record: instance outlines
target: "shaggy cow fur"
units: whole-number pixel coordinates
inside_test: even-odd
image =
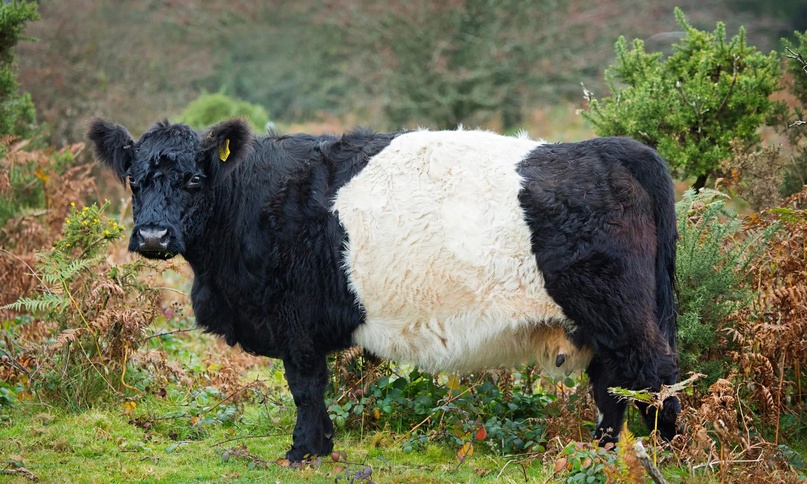
[[[610,386],[656,390],[677,380],[673,276],[676,238],[672,186],[665,164],[653,150],[628,139],[610,138],[570,144],[550,144],[478,131],[416,132],[385,134],[358,132],[337,136],[253,136],[242,120],[226,121],[200,134],[181,124],[157,123],[135,143],[123,127],[94,119],[88,133],[98,157],[132,187],[134,224],[129,249],[152,259],[183,255],[195,273],[191,298],[199,325],[250,352],[282,359],[298,413],[289,460],[331,452],[333,428],[324,405],[327,354],[357,343],[379,356],[411,362],[429,370],[469,370],[536,360],[547,370],[562,373],[586,369],[602,416],[595,435],[602,443],[617,439],[626,406],[607,393]],[[663,437],[673,437],[679,401],[669,398],[657,418]],[[651,410],[645,416],[652,425],[657,416]]]

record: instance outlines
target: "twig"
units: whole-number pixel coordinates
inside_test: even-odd
[[[125,379],[126,371],[126,366],[130,349],[126,346],[124,353],[122,364],[122,368],[120,380],[122,385],[126,388],[134,390],[138,393],[142,393],[140,390],[126,383]]]
[[[429,415],[419,423],[413,427],[405,434],[399,439],[402,439],[410,435],[418,428],[427,422],[431,420],[432,415],[434,415],[437,411]],[[462,392],[455,396],[450,396],[446,402],[446,404],[451,403],[453,400],[458,398],[477,386],[478,385],[474,385],[469,387]]]
[[[0,348],[0,352],[4,355],[11,364],[13,366],[24,373],[30,378],[31,374],[28,369],[21,365],[16,359],[16,358],[4,349]]]
[[[158,337],[185,332],[197,331],[199,329],[197,328],[188,328],[186,329],[182,329],[165,332],[159,333],[154,334],[147,337],[146,337],[144,341],[148,341],[150,339]]]
[[[692,469],[694,470],[705,467],[712,467],[716,465],[731,464],[756,463],[762,462],[762,455],[761,457],[756,459],[738,460],[720,460],[701,464],[693,466]]]
[[[497,482],[501,476],[506,468],[509,464],[514,463],[518,464],[523,475],[525,479],[525,482],[528,482],[528,478],[526,474],[526,470],[525,470],[523,465],[519,460],[513,459],[505,463],[505,464],[502,468],[498,474],[496,478]]]
[[[782,361],[780,367],[779,378],[780,380],[777,395],[776,424],[774,445],[778,446],[779,442],[779,438],[781,415],[781,402],[782,388],[784,380],[784,369],[786,361],[787,351],[787,346],[785,346],[782,356]]]
[[[725,106],[727,101],[735,86],[737,79],[738,75],[737,68],[737,59],[735,54],[733,65],[733,78],[728,90],[722,100],[719,106],[715,112],[715,116],[719,114]]]
[[[658,468],[653,463],[640,440],[635,442],[634,447],[637,458],[656,484],[668,484],[668,482],[661,473]]]
[[[14,475],[19,474],[28,479],[35,482],[39,482],[39,478],[26,468],[22,467],[18,467],[16,468],[8,468],[0,470],[0,474],[5,475]]]
[[[243,386],[226,397],[218,402],[214,405],[198,415],[200,417],[208,413],[230,399],[245,390],[255,385],[261,381],[256,380]]]
[[[784,56],[793,59],[801,63],[803,71],[807,74],[807,60],[805,60],[801,53],[797,53],[787,46],[786,49],[789,53]]]

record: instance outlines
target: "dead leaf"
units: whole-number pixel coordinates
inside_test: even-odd
[[[460,461],[464,461],[468,457],[473,455],[474,450],[472,442],[468,441],[469,442],[465,442],[457,452],[457,456]]]

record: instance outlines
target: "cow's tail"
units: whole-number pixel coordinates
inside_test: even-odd
[[[676,334],[677,330],[675,296],[675,270],[677,231],[673,185],[666,162],[660,156],[656,151],[642,145],[641,156],[623,160],[624,164],[650,195],[653,200],[657,239],[656,272],[656,310],[657,322],[662,334],[666,337],[672,351],[676,353]]]

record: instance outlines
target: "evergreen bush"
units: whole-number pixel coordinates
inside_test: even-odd
[[[21,1],[5,2],[0,6],[0,135],[11,135],[19,137],[28,138],[34,133],[35,123],[35,110],[29,94],[20,92],[15,67],[15,60],[13,51],[18,42],[22,40],[33,40],[22,35],[27,22],[38,20],[37,3]]]
[[[264,132],[269,122],[269,117],[266,111],[262,106],[229,96],[221,92],[211,94],[206,92],[189,104],[177,119],[178,122],[184,123],[195,129],[200,130],[226,119],[240,117],[248,120],[256,132]]]
[[[665,58],[659,53],[647,53],[641,40],[635,40],[630,44],[621,36],[616,43],[616,63],[607,69],[604,75],[612,95],[598,100],[586,90],[590,105],[582,115],[593,124],[596,133],[601,136],[630,136],[657,149],[680,177],[697,177],[694,188],[704,187],[707,178],[715,173],[721,162],[732,157],[732,142],[738,143],[746,150],[753,150],[761,140],[757,129],[772,117],[778,104],[769,98],[777,90],[781,75],[778,55],[773,52],[766,56],[747,44],[744,27],[727,42],[724,23],[718,23],[713,34],[701,31],[690,25],[681,10],[675,8],[676,19],[686,36],[673,46],[673,53]]]

